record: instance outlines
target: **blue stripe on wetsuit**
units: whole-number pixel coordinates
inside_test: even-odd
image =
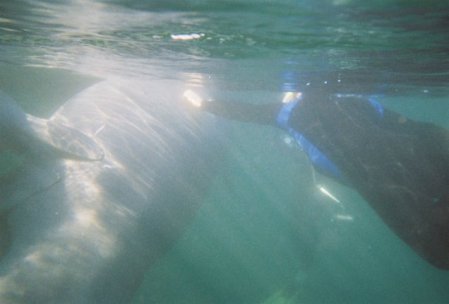
[[[368,99],[369,102],[378,113],[380,117],[383,117],[384,113],[384,109],[382,105],[375,97],[371,96]]]
[[[290,117],[293,110],[299,103],[299,99],[297,99],[287,103],[283,106],[278,114],[277,118],[277,122],[279,126],[285,129],[295,140],[298,144],[306,153],[314,166],[316,166],[328,173],[332,176],[336,178],[342,178],[342,174],[335,164],[330,160],[314,145],[299,132],[290,127],[288,123]]]

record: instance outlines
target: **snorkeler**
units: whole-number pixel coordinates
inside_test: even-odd
[[[189,92],[186,97],[193,104],[210,113],[234,120],[277,126],[287,131],[307,154],[313,165],[317,170],[357,190],[391,229],[421,256],[433,265],[442,269],[449,269],[449,131],[430,123],[414,121],[385,108],[375,100],[357,95],[328,94],[286,93],[283,103],[257,104],[230,102],[206,102]]]

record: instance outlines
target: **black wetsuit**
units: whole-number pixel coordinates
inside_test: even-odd
[[[338,171],[336,178],[344,181],[359,192],[392,230],[419,254],[436,267],[449,269],[449,132],[441,127],[428,123],[414,121],[387,109],[372,104],[366,99],[355,96],[324,95],[312,98],[305,96],[293,107],[289,110],[286,123],[282,127],[302,136],[328,158]],[[280,104],[258,105],[213,102],[206,105],[206,110],[228,118],[251,122],[276,124],[276,119],[282,108]]]

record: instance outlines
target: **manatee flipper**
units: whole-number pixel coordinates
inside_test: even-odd
[[[2,151],[7,150],[13,150],[19,152],[27,151],[31,152],[36,151],[35,156],[41,157],[46,155],[45,148],[49,147],[60,156],[82,160],[101,160],[104,156],[102,149],[98,146],[94,140],[81,132],[57,122],[50,120],[41,119],[24,113],[18,104],[11,98],[0,91],[0,129],[1,133],[0,142],[0,147]]]
[[[59,182],[63,179],[59,169],[55,167],[53,160],[58,157],[75,159],[85,161],[97,161],[103,159],[104,155],[102,149],[97,145],[95,141],[83,133],[72,128],[52,121],[34,117],[30,115],[26,115],[27,125],[23,127],[14,129],[15,142],[9,142],[14,148],[7,148],[0,156],[5,158],[8,154],[15,153],[17,164],[9,170],[4,170],[4,174],[0,176],[0,211],[8,210],[21,203],[26,201],[30,197],[48,189]]]
[[[104,155],[102,150],[93,139],[81,132],[57,122],[38,118],[25,114],[17,103],[11,98],[0,91],[0,194],[0,212],[4,212],[25,201],[32,196],[48,189],[62,180],[61,171],[54,160],[59,157],[90,161],[95,161],[103,159]]]
[[[27,115],[27,120],[35,136],[42,142],[48,145],[62,157],[82,160],[93,161],[102,160],[104,156],[103,150],[99,147],[93,139],[81,132],[75,129],[53,121],[42,119],[29,115]]]

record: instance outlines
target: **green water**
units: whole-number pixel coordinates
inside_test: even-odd
[[[449,128],[449,17],[449,6],[443,1],[282,0],[184,1],[91,1],[20,1],[0,2],[0,88],[14,97],[29,112],[46,117],[73,94],[99,79],[117,76],[179,79],[209,87],[215,99],[260,102],[278,101],[286,84],[333,86],[339,78],[341,91],[381,95],[380,101],[389,107],[414,118],[433,122]],[[230,132],[225,140],[229,156],[217,179],[212,181],[206,198],[194,221],[168,254],[149,270],[134,303],[439,303],[449,303],[449,274],[435,269],[418,257],[387,228],[357,193],[320,176],[314,180],[310,164],[301,152],[285,144],[282,132],[269,128],[240,123],[222,123]],[[341,203],[337,203],[317,189],[318,184],[326,187]],[[172,38],[182,34],[198,34],[198,39],[180,40]]]

